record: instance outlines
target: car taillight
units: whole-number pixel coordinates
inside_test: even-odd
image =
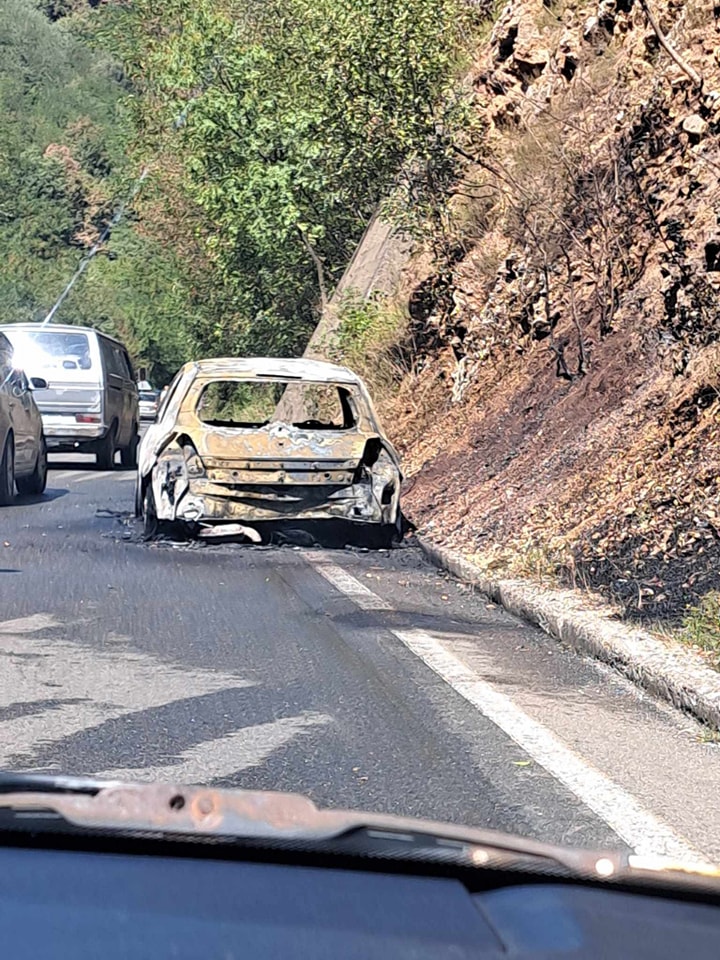
[[[101,419],[100,415],[94,414],[76,414],[75,416],[76,422],[81,423],[100,423]]]

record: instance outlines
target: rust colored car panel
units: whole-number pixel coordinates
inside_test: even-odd
[[[402,477],[397,454],[383,433],[366,388],[359,377],[346,368],[318,361],[261,359],[204,360],[184,365],[169,388],[156,420],[144,436],[139,455],[138,504],[146,512],[152,509],[158,521],[178,521],[208,527],[290,520],[306,521],[339,520],[355,524],[376,525],[389,532],[400,531],[400,489]],[[213,390],[234,389],[251,391],[248,405],[252,408],[254,386],[268,385],[257,391],[273,410],[266,420],[251,423],[225,412],[221,419],[205,412],[204,400]],[[296,422],[304,392],[317,390],[337,399],[343,422],[324,422],[311,420]]]

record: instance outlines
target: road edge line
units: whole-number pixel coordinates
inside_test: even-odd
[[[593,606],[576,591],[548,588],[525,581],[489,577],[481,568],[458,553],[416,536],[416,540],[426,558],[458,579],[474,586],[507,611],[539,627],[555,639],[608,665],[645,690],[720,732],[720,674],[707,666],[701,658],[689,650],[676,649],[645,632],[612,619],[610,609],[600,604]]]
[[[497,689],[449,650],[440,639],[420,628],[401,629],[388,624],[380,627],[397,639],[445,683],[520,747],[533,761],[573,795],[637,853],[669,856],[681,860],[703,862],[705,857],[684,837],[650,811],[628,790],[585,759],[550,728],[527,713],[506,694]],[[394,607],[339,565],[305,554],[306,561],[336,590],[362,609],[386,611]]]

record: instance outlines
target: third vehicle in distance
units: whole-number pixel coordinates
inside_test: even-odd
[[[156,418],[159,407],[159,399],[160,395],[159,391],[153,390],[139,389],[139,415],[141,421],[152,421]]]

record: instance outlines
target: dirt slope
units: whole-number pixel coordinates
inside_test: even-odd
[[[638,0],[604,0],[599,4],[567,4],[514,0],[503,10],[478,59],[473,77],[478,127],[468,137],[469,162],[453,204],[451,265],[434,275],[417,260],[405,273],[416,365],[384,412],[409,470],[406,508],[419,528],[498,572],[555,575],[599,589],[624,603],[630,616],[677,618],[703,594],[720,587],[720,350],[720,142],[720,30],[712,4],[654,1],[652,7],[664,36],[689,68],[679,68],[662,47]]]

